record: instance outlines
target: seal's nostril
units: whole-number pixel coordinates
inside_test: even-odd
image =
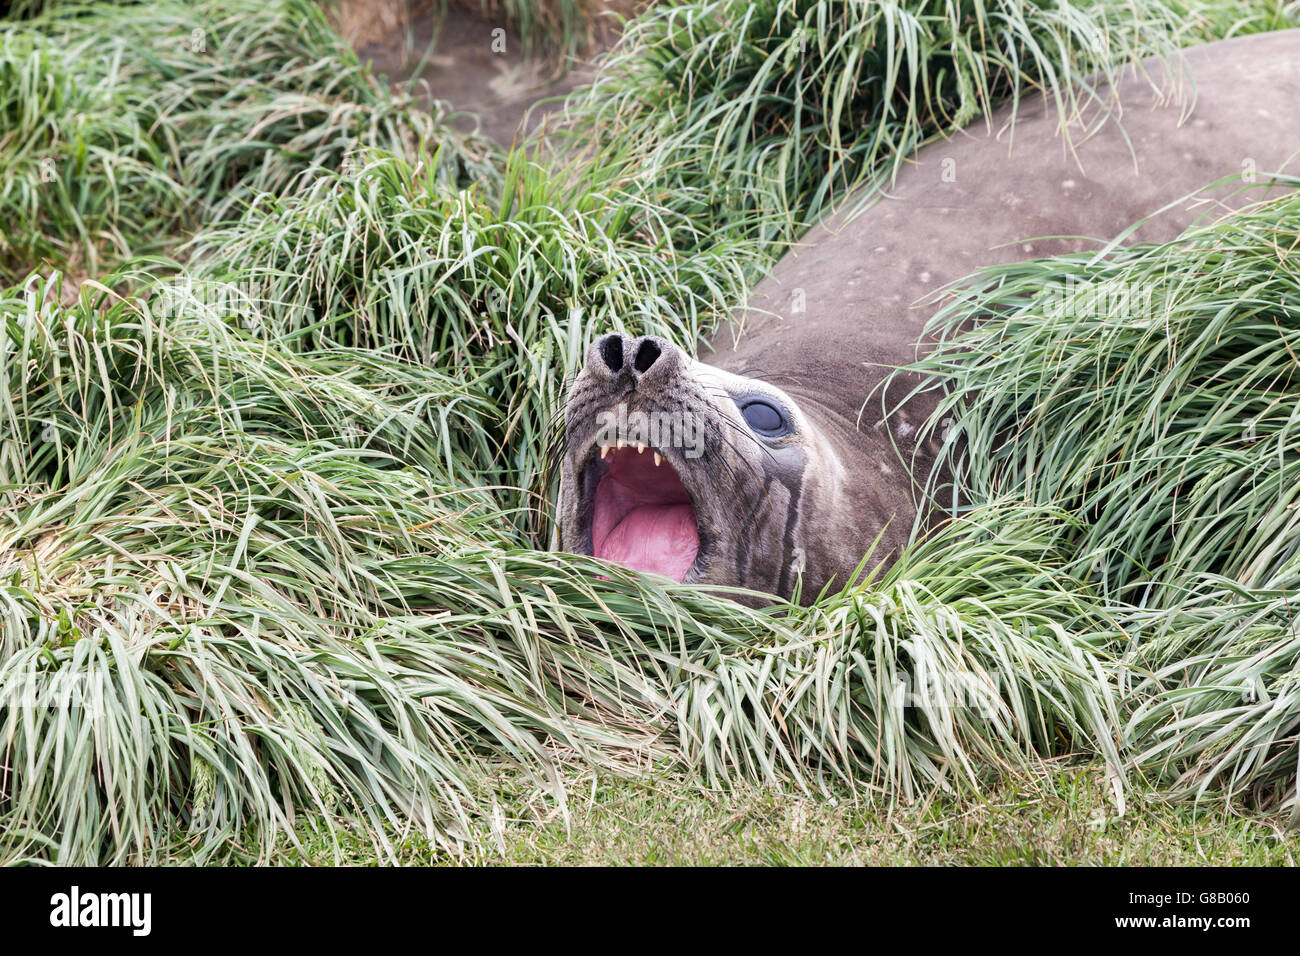
[[[635,356],[634,365],[638,373],[645,373],[661,355],[661,349],[653,340],[646,338],[641,341]]]
[[[622,335],[611,334],[606,336],[600,344],[599,349],[604,362],[612,372],[617,373],[622,372],[624,361]]]

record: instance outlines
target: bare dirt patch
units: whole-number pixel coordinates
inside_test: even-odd
[[[510,145],[523,129],[530,132],[561,105],[560,98],[592,79],[595,60],[613,45],[621,31],[618,15],[627,16],[642,4],[634,0],[591,0],[581,52],[569,57],[535,40],[531,47],[508,25],[500,5],[461,0],[445,6],[425,0],[339,0],[328,7],[333,24],[375,72],[429,103],[437,99],[449,103],[458,115],[451,122],[466,132],[475,129],[504,145]]]

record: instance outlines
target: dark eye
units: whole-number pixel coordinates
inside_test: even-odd
[[[756,431],[769,436],[773,435],[782,434],[790,430],[789,424],[783,412],[773,405],[761,400],[753,400],[741,405],[741,413],[746,423]]]

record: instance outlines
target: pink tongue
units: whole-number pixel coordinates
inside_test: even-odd
[[[639,452],[631,446],[617,450],[609,462],[609,471],[596,487],[592,528],[593,556],[643,572],[654,573],[682,581],[694,562],[699,548],[696,514],[684,485],[670,464],[655,465],[651,451]]]
[[[638,571],[660,574],[678,580],[683,579],[694,561],[698,550],[698,536],[694,510],[690,504],[677,505],[649,505],[636,508],[620,521],[596,548],[596,557],[615,562]]]

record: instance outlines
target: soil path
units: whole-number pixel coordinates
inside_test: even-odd
[[[581,56],[562,64],[557,58],[528,53],[522,39],[505,25],[504,20],[453,5],[442,15],[432,3],[403,4],[394,0],[344,0],[334,16],[336,25],[376,74],[385,76],[393,86],[404,86],[427,103],[435,99],[449,103],[457,114],[451,125],[466,131],[477,130],[503,145],[510,145],[522,131],[531,132],[563,104],[560,98],[589,81],[594,74],[594,61],[617,41],[619,20],[611,14],[594,15],[589,24],[591,39]],[[633,4],[613,1],[602,6],[625,13]]]

